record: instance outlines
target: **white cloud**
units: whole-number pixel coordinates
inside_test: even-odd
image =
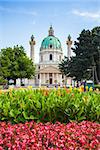
[[[16,9],[13,9],[0,6],[0,12],[14,13],[26,15],[30,15],[35,16],[37,15],[37,12],[33,11],[28,11],[24,9],[18,9],[20,10]]]
[[[97,20],[100,20],[100,11],[96,12],[92,12],[84,11],[84,12],[77,10],[73,10],[72,12],[73,14],[78,16],[85,17]]]

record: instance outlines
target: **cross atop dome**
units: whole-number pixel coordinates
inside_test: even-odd
[[[54,36],[54,31],[52,25],[51,25],[48,32],[49,32],[49,36]]]

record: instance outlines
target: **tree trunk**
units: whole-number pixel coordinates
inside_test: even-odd
[[[7,85],[9,85],[9,79],[7,77]]]
[[[22,86],[23,85],[22,78],[20,78],[20,85]]]
[[[95,80],[96,84],[99,84],[98,76],[97,75],[96,67],[95,65],[94,72],[95,78],[96,82]]]
[[[97,65],[96,68],[97,76],[100,83],[100,65]],[[100,64],[100,63],[99,62],[99,64]]]

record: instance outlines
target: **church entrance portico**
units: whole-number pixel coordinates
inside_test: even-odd
[[[41,85],[50,84],[51,85],[52,84],[56,84],[60,83],[62,79],[59,78],[60,73],[61,74],[58,68],[50,65],[50,66],[45,67],[42,69],[41,69],[39,73],[41,78]],[[39,79],[40,81],[40,78]]]

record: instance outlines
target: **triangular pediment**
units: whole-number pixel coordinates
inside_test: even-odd
[[[48,67],[43,67],[45,68],[40,69],[40,73],[61,73],[57,67],[51,66],[46,66]]]

